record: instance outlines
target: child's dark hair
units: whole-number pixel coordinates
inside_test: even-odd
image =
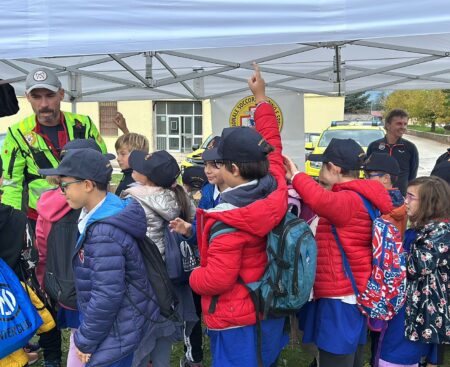
[[[410,218],[415,227],[420,228],[432,220],[444,220],[450,218],[450,185],[442,179],[434,176],[428,177],[420,177],[413,180],[408,184],[408,187],[414,186],[418,186],[418,191],[419,207],[416,214]]]
[[[341,173],[342,176],[358,179],[360,175],[360,170],[351,170],[340,167],[341,169],[340,173]],[[329,162],[325,162],[327,163],[324,163],[329,171],[331,170],[331,165]]]
[[[99,191],[108,191],[109,182],[105,183],[102,183],[94,181],[95,183],[95,185]]]
[[[267,155],[275,150],[275,148],[264,140],[264,141],[260,146],[263,150],[266,156],[265,160],[260,161],[246,162],[240,162],[224,161],[225,168],[230,172],[232,172],[232,167],[234,163],[239,169],[240,175],[243,179],[249,180],[260,179],[265,176],[269,173],[269,162],[267,158]]]
[[[89,181],[93,182],[95,187],[100,191],[104,191],[104,192],[108,191],[109,181],[105,183],[95,181],[91,180],[89,180]],[[83,181],[88,180],[88,179],[79,178],[75,178],[76,180]],[[63,175],[62,177],[64,177]]]
[[[188,222],[192,220],[192,218],[190,218],[190,200],[184,189],[179,185],[178,184],[175,186],[170,188],[175,194],[175,196],[176,200],[180,207],[180,213],[179,217],[184,220]]]
[[[239,170],[241,177],[247,180],[259,179],[267,175],[269,171],[269,162],[267,159],[263,161],[249,162],[240,162],[224,161],[225,168],[232,173],[232,168],[233,164],[237,166]]]

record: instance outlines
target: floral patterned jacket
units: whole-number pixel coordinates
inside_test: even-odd
[[[408,278],[405,329],[405,336],[412,341],[418,341],[435,344],[450,344],[450,314],[449,295],[450,287],[449,283],[450,269],[449,257],[450,251],[450,223],[446,221],[432,221],[427,224],[419,231],[416,239],[412,244],[407,266]]]

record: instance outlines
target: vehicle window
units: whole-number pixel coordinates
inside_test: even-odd
[[[211,135],[206,138],[203,142],[200,147],[200,149],[206,149],[211,140],[213,139],[214,135],[211,134]]]
[[[345,130],[329,130],[324,132],[318,144],[319,147],[327,147],[330,142],[332,138],[345,139],[352,139],[356,141],[360,145],[363,147],[367,147],[371,142],[384,137],[383,131],[379,130],[367,130],[359,129],[351,130],[347,129]]]

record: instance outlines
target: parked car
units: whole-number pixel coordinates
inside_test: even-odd
[[[193,152],[187,155],[185,159],[181,162],[180,166],[181,172],[183,172],[185,168],[196,165],[204,165],[203,161],[201,156],[203,152],[208,146],[211,142],[214,136],[215,135],[209,135],[200,145],[196,144],[195,143],[192,147]]]
[[[378,120],[372,121],[333,121],[330,126],[322,132],[316,145],[310,143],[305,145],[305,149],[309,150],[312,154],[322,154],[330,142],[332,138],[346,139],[350,138],[356,141],[366,151],[369,144],[373,141],[384,137],[385,133],[384,128],[380,124]],[[306,160],[305,165],[305,170],[308,175],[317,178],[323,162],[313,162],[309,160]]]

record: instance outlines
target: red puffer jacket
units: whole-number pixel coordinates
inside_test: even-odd
[[[371,239],[372,222],[362,200],[358,193],[365,197],[384,214],[390,213],[393,207],[388,191],[378,182],[373,180],[354,180],[345,183],[335,184],[331,191],[326,190],[304,173],[299,173],[294,177],[293,186],[303,199],[320,217],[316,235],[318,251],[316,279],[314,286],[314,298],[323,298],[340,297],[354,294],[351,284],[344,272],[341,254],[331,231],[331,222],[335,225],[341,242],[351,267],[359,291],[364,292],[372,269],[371,263],[372,257]]]
[[[247,283],[257,281],[263,274],[267,262],[266,249],[266,236],[283,218],[287,209],[287,189],[281,153],[282,149],[281,141],[276,118],[272,107],[268,104],[261,104],[255,112],[256,128],[265,139],[277,149],[269,155],[270,171],[277,181],[277,189],[263,199],[257,200],[251,204],[240,208],[219,212],[208,212],[197,209],[197,234],[201,260],[201,266],[193,271],[190,277],[190,285],[195,292],[201,295],[204,318],[206,325],[212,329],[222,329],[241,326],[252,325],[256,323],[256,316],[254,306],[248,292],[238,281],[239,276]],[[216,221],[221,221],[237,229],[239,231],[218,236],[208,245],[209,232],[211,227]],[[214,314],[208,312],[212,298],[215,294],[219,296]]]

